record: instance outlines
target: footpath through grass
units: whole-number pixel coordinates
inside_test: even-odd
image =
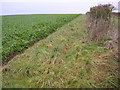
[[[8,65],[4,66],[3,68],[3,80],[2,82],[3,88],[59,88],[90,88],[94,88],[92,87],[99,88],[108,88],[106,87],[113,88],[117,88],[118,86],[118,79],[117,75],[118,71],[118,66],[117,61],[111,58],[104,58],[109,55],[111,51],[108,50],[104,48],[97,43],[93,42],[87,43],[82,43],[82,42],[85,38],[87,34],[87,31],[85,27],[85,16],[81,15],[69,23],[60,28],[54,33],[49,36],[45,39],[40,41],[33,46],[26,50],[24,54],[18,55],[10,61],[9,61]]]

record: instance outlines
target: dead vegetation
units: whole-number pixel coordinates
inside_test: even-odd
[[[114,10],[114,6],[110,4],[105,4],[107,5],[100,5],[90,8],[90,12],[87,12],[86,15],[86,26],[88,31],[88,35],[85,41],[87,42],[94,41],[98,43],[103,47],[105,47],[105,48],[110,50],[110,53],[107,54],[100,57],[100,60],[97,60],[97,63],[94,63],[95,67],[97,67],[98,71],[96,74],[98,74],[97,80],[99,78],[99,80],[103,82],[104,81],[105,81],[109,82],[112,86],[117,87],[115,86],[119,83],[114,84],[112,78],[110,78],[107,80],[104,76],[106,73],[110,71],[113,72],[116,77],[116,80],[120,79],[117,77],[118,73],[118,67],[116,67],[117,65],[111,65],[114,63],[118,63],[119,61],[118,57],[119,53],[118,48],[118,28],[116,27],[116,23],[114,22],[117,17],[114,17],[115,15],[119,15],[117,14],[113,15],[112,11]],[[104,83],[104,85],[107,85],[108,87],[112,87],[108,85]],[[100,76],[102,75],[102,77],[99,77]],[[111,68],[113,66],[114,68]],[[117,68],[115,70],[115,67]],[[101,84],[103,84],[102,82]],[[96,77],[95,78],[96,80]],[[104,77],[104,80],[103,78]]]
[[[103,45],[108,48],[112,49],[116,49],[117,51],[118,47],[118,29],[115,27],[112,16],[112,11],[114,10],[114,6],[110,4],[105,4],[107,5],[100,5],[90,8],[90,12],[86,13],[86,24],[88,31],[89,35],[88,33],[87,41],[99,41],[104,40],[104,41]]]

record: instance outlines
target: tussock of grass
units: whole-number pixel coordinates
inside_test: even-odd
[[[117,80],[117,73],[118,73],[116,69],[118,68],[117,62],[111,58],[110,59],[102,58],[106,55],[109,54],[110,51],[100,46],[96,42],[82,43],[82,39],[83,41],[86,36],[85,27],[85,16],[83,15],[78,17],[71,22],[65,25],[56,32],[49,36],[45,39],[40,41],[37,43],[32,47],[27,50],[21,55],[16,56],[13,60],[10,61],[6,67],[9,67],[11,70],[8,72],[3,72],[3,87],[6,88],[6,87],[13,88],[17,87],[21,88],[31,88],[29,87],[36,88],[66,88],[73,88],[71,87],[78,88],[90,88],[97,87],[104,88],[108,87],[110,88],[114,88],[118,87]]]

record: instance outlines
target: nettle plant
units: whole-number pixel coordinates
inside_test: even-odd
[[[112,12],[115,8],[112,4],[108,4],[104,5],[100,5],[90,8],[90,13],[89,13],[91,18],[95,19],[99,19],[110,20]]]

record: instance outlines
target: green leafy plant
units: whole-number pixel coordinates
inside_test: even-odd
[[[21,52],[24,48],[28,48],[28,44],[34,43],[37,40],[39,40],[46,37],[51,33],[57,30],[57,28],[58,28],[70,21],[74,18],[78,16],[80,14],[74,14],[64,15],[60,14],[62,15],[57,14],[59,15],[54,15],[50,14],[52,15],[17,15],[11,16],[13,15],[6,16],[2,16],[3,20],[2,18],[3,25],[2,23],[2,33],[3,31],[2,42],[3,49],[2,52],[2,57],[4,61],[6,60],[7,62],[7,57],[9,57],[9,53],[10,54],[14,52],[20,51]]]

